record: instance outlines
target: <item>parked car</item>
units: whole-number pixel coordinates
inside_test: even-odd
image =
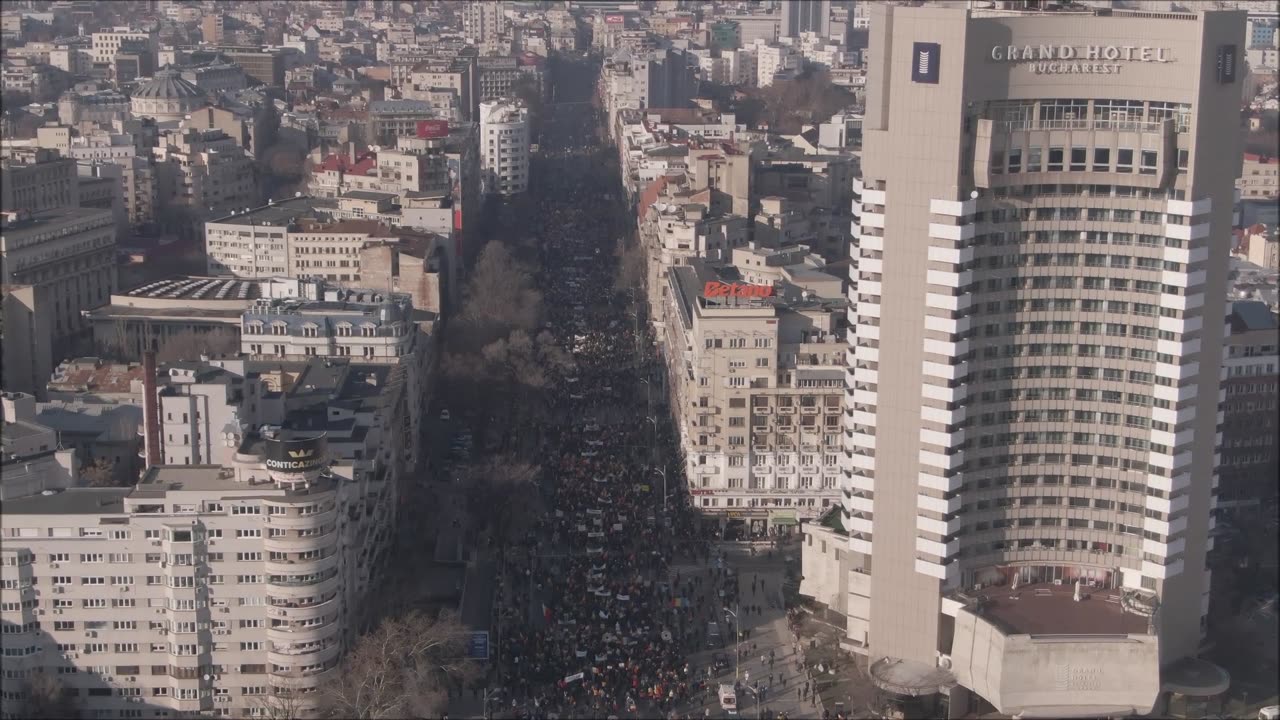
[[[713,656],[713,666],[716,671],[720,671],[727,670],[730,665],[729,659],[725,653],[721,652],[716,652]]]

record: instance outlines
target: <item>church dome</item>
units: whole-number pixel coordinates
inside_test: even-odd
[[[152,117],[159,121],[180,120],[187,114],[207,104],[206,94],[201,88],[183,78],[179,72],[167,65],[164,69],[156,72],[153,78],[139,86],[130,97],[132,114],[136,117]]]
[[[139,87],[133,94],[132,98],[157,100],[204,99],[204,93],[201,89],[192,83],[182,78],[179,72],[169,68],[156,72],[152,79]]]

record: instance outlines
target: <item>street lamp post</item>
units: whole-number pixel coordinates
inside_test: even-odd
[[[658,429],[658,420],[656,416],[652,415],[647,415],[646,420],[652,424],[653,430],[651,448],[651,463],[656,462],[656,445],[658,437],[657,433]]]
[[[652,413],[651,382],[649,378],[641,378],[640,381],[646,386],[647,413]]]
[[[735,686],[739,679],[739,666],[741,650],[741,637],[738,613],[724,606],[723,611],[733,617],[735,626],[735,645],[734,649],[735,655]],[[739,604],[735,601],[735,610]]]
[[[655,467],[652,469],[663,477],[663,508],[664,514],[667,510],[667,474],[664,468]]]

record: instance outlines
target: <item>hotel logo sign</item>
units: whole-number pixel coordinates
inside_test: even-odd
[[[927,84],[938,84],[940,75],[940,44],[934,43],[917,42],[913,44],[912,69],[912,82]]]
[[[1120,45],[1029,45],[1019,46],[993,46],[989,55],[992,61],[1025,64],[1034,74],[1118,74],[1123,63],[1135,62],[1154,63],[1168,63],[1174,61],[1170,49],[1160,47]]]

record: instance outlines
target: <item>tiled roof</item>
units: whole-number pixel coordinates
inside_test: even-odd
[[[345,154],[336,154],[325,157],[317,168],[318,171],[336,171],[341,170],[347,174],[358,175],[370,175],[376,167],[377,157],[376,153],[365,153],[357,157],[353,164]]]

